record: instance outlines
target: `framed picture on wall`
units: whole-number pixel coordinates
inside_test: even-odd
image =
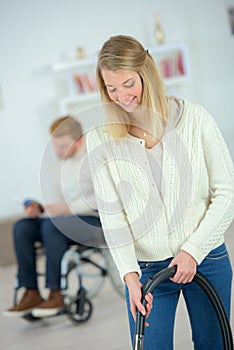
[[[231,34],[234,35],[234,0],[225,0],[225,4],[227,9],[227,11],[230,27]]]

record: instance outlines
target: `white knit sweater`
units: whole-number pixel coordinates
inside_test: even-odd
[[[87,138],[87,147],[100,218],[103,226],[105,237],[122,278],[125,274],[135,271],[141,274],[137,261],[160,261],[176,255],[180,250],[184,250],[194,257],[199,264],[210,251],[224,242],[224,234],[233,219],[233,208],[234,176],[232,159],[218,126],[208,112],[200,105],[185,100],[182,115],[176,127],[166,132],[162,139],[163,150],[162,167],[162,187],[158,190],[147,158],[144,140],[128,135],[124,138],[115,140],[105,131],[105,127],[96,128],[91,131]]]

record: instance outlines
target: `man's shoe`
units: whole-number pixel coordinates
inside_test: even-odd
[[[54,316],[60,312],[64,307],[63,301],[63,297],[60,290],[51,290],[49,296],[47,300],[43,302],[35,308],[33,309],[32,314],[35,317],[41,318],[46,317]]]
[[[24,316],[30,313],[33,309],[35,307],[39,305],[43,302],[43,298],[40,295],[38,290],[34,289],[26,289],[18,305],[16,305],[4,311],[3,314],[7,316]]]

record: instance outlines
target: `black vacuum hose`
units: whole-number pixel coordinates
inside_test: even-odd
[[[224,350],[233,350],[233,341],[231,328],[228,317],[226,313],[225,309],[221,300],[215,289],[209,281],[204,275],[199,272],[197,272],[193,280],[195,282],[203,289],[211,301],[218,318],[222,334]],[[142,304],[146,307],[146,302],[145,297],[149,292],[152,293],[155,288],[161,283],[175,275],[177,267],[175,266],[168,268],[164,269],[153,276],[147,279],[143,286],[142,291]],[[134,350],[144,350],[144,337],[145,317],[138,311],[137,311],[135,331],[134,344]]]

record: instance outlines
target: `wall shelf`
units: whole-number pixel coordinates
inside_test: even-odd
[[[97,61],[97,57],[91,57],[86,59],[57,62],[52,65],[52,69],[54,74],[58,100],[59,109],[60,113],[74,113],[85,108],[94,106],[101,101],[97,90],[95,74],[96,65]],[[189,69],[187,50],[186,46],[182,43],[175,43],[173,44],[169,44],[157,46],[152,48],[148,48],[149,52],[155,60],[168,90],[185,83],[188,79],[190,74]]]

